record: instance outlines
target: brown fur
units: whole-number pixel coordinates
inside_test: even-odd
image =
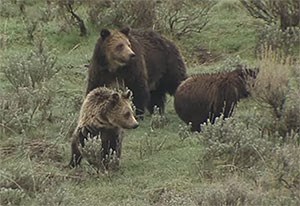
[[[256,71],[249,69],[237,68],[239,69],[229,72],[213,74],[200,74],[194,75],[186,79],[178,88],[175,95],[174,103],[175,109],[179,117],[186,123],[192,123],[192,131],[201,131],[200,125],[209,119],[213,124],[216,117],[219,117],[223,112],[224,118],[231,116],[233,110],[237,103],[241,98],[245,98],[249,96],[248,87],[248,78],[256,78]]]
[[[86,97],[81,108],[77,127],[73,133],[72,150],[72,157],[69,166],[74,167],[79,164],[82,158],[82,155],[79,149],[79,145],[84,146],[84,140],[88,138],[96,136],[100,134],[100,136],[102,143],[101,160],[108,154],[110,149],[116,152],[117,157],[120,158],[121,154],[122,141],[123,137],[123,129],[130,129],[138,127],[138,123],[135,118],[131,100],[131,92],[129,91],[122,93],[122,94],[111,89],[100,87],[91,91]]]
[[[147,107],[151,114],[155,105],[159,107],[162,113],[164,111],[166,92],[173,96],[179,84],[186,78],[186,68],[179,51],[174,43],[155,32],[151,30],[131,30],[127,27],[119,31],[110,31],[104,28],[101,32],[101,35],[96,44],[89,69],[87,90],[86,95],[93,89],[100,86],[112,86],[117,84],[121,84],[132,90],[134,95],[133,102],[137,109],[137,114],[142,115]]]

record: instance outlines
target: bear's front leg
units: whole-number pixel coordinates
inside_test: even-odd
[[[135,107],[136,111],[135,111],[137,118],[143,120],[145,111],[145,109],[147,106],[150,99],[150,94],[149,89],[147,83],[140,80],[140,81],[135,82],[137,83],[136,86],[129,87],[130,91],[131,89],[133,93],[133,103]]]
[[[72,150],[71,155],[72,153],[71,158],[69,165],[72,169],[73,168],[79,165],[81,161],[82,157],[82,155],[78,147],[79,146],[77,140],[75,139],[73,139],[71,146],[71,152]]]
[[[102,147],[101,155],[102,163],[105,169],[108,170],[116,170],[119,168],[119,164],[121,155],[122,141],[123,137],[123,133],[122,129],[119,129],[115,128],[113,129],[107,129],[101,133]]]
[[[74,132],[73,135],[73,137],[71,145],[71,155],[72,153],[71,159],[69,165],[69,166],[73,168],[79,165],[81,161],[82,157],[82,154],[80,150],[79,149],[79,143],[83,149],[84,145],[84,139],[85,141],[88,135],[88,131],[85,127],[81,128],[77,127]]]

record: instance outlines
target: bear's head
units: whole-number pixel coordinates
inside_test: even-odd
[[[248,68],[242,65],[237,65],[237,69],[234,71],[238,76],[238,78],[240,82],[239,86],[237,87],[238,89],[239,98],[246,98],[251,95],[251,88],[253,88],[255,84],[255,81],[259,72],[259,68]]]
[[[138,127],[139,125],[134,115],[134,111],[132,101],[132,92],[129,90],[121,93],[105,87],[100,87],[91,91],[86,97],[83,103],[80,114],[80,121],[79,123],[81,127],[86,127],[92,130],[96,131],[102,128],[116,128],[133,129]]]
[[[131,42],[130,42],[128,37],[130,32],[130,29],[131,28],[127,27],[120,30],[117,30],[111,31],[107,29],[102,29],[100,35],[101,35],[100,39],[102,39],[100,41],[102,45],[102,52],[105,57],[105,60],[108,67],[107,67],[110,72],[114,72],[119,68],[124,66],[127,65],[132,58],[135,57],[135,54],[131,47]]]

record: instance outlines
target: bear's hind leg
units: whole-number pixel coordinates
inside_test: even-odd
[[[154,113],[154,108],[155,106],[158,107],[159,111],[159,114],[162,115],[164,114],[165,110],[166,95],[165,93],[158,90],[154,90],[156,91],[151,91],[150,96],[150,100],[147,107],[147,108],[151,115],[152,114]]]
[[[71,146],[72,154],[71,159],[69,165],[72,169],[73,168],[79,165],[81,161],[82,157],[80,150],[79,152],[78,144],[74,141],[73,141]]]

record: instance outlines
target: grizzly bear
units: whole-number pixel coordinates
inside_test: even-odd
[[[91,61],[89,66],[88,79],[86,94],[95,88],[101,86],[113,87],[122,85],[133,91],[133,102],[136,107],[136,112],[138,116],[142,116],[146,108],[153,114],[153,107],[156,106],[159,108],[161,113],[164,113],[166,94],[174,95],[175,92],[180,83],[186,78],[186,67],[178,48],[169,40],[157,33],[151,30],[137,30],[127,27],[120,30],[115,30],[111,31],[107,29],[102,29],[101,34],[96,44]]]
[[[72,157],[69,166],[74,167],[81,163],[80,162],[82,158],[82,154],[79,148],[79,144],[84,148],[84,141],[95,136],[100,136],[102,144],[101,156],[101,160],[105,163],[104,159],[109,153],[111,149],[116,152],[117,158],[120,158],[121,154],[122,141],[123,137],[123,129],[133,129],[138,127],[138,123],[134,116],[134,113],[132,101],[132,94],[129,90],[123,93],[104,87],[100,87],[91,91],[86,97],[81,107],[78,123],[76,128],[73,134],[73,138],[71,146],[72,152]]]
[[[226,118],[232,115],[233,110],[237,103],[241,98],[245,98],[249,96],[249,86],[250,80],[254,80],[256,78],[257,70],[243,68],[240,64],[236,70],[228,72],[209,74],[199,74],[193,75],[181,83],[176,92],[174,98],[174,104],[175,110],[178,115],[185,123],[190,124],[191,122],[191,131],[201,131],[201,127],[200,125],[208,120],[212,123],[214,123],[216,118],[223,114],[223,118]]]

